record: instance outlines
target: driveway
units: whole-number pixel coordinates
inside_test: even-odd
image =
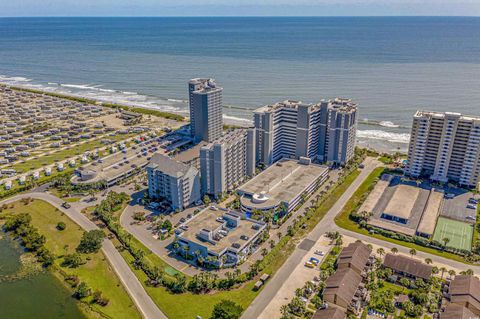
[[[140,282],[132,271],[127,263],[120,254],[110,240],[105,239],[102,246],[102,250],[118,276],[122,283],[144,318],[151,319],[168,319],[155,304],[146,292]],[[71,219],[86,231],[98,229],[96,225],[81,213],[73,207],[66,209],[61,206],[62,200],[50,194],[44,193],[25,193],[27,194],[18,195],[3,201],[0,204],[13,202],[28,197],[42,200],[47,202],[63,212]]]
[[[281,288],[284,282],[288,280],[294,270],[305,257],[309,253],[309,249],[299,249],[303,242],[302,241],[283,265],[275,274],[271,280],[247,309],[244,313],[241,318],[247,319],[254,318],[258,318],[262,313]],[[372,158],[367,158],[364,163],[365,167],[357,178],[344,193],[324,217],[308,235],[304,240],[304,242],[317,242],[322,235],[326,232],[334,230],[336,226],[334,222],[334,217],[340,213],[344,205],[361,184],[380,163]]]

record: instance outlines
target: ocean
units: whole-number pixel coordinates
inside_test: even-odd
[[[359,119],[358,144],[386,151],[407,150],[412,114],[418,109],[459,112],[480,116],[480,18],[464,17],[280,17],[186,18],[0,18],[0,82],[79,95],[102,100],[129,104],[187,114],[187,81],[194,77],[213,77],[224,88],[225,118],[229,121],[248,123],[252,118],[252,110],[263,105],[287,99],[313,102],[338,96],[351,98],[359,104]]]

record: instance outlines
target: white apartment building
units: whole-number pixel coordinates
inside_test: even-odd
[[[229,132],[220,138],[200,149],[200,161],[201,183],[202,193],[216,196],[221,194],[226,191],[231,190],[245,180],[247,176],[253,176],[255,172],[255,130],[251,128],[249,129],[237,129]]]
[[[200,180],[198,170],[193,167],[180,162],[175,161],[167,156],[158,153],[153,155],[146,169],[148,177],[148,189],[149,197],[153,199],[158,199],[167,201],[173,209],[177,209],[182,210],[195,202],[200,200]]]
[[[289,100],[262,107],[254,111],[254,123],[256,130],[257,151],[256,158],[257,162],[269,165],[283,158],[294,158],[307,157],[311,159],[334,164],[344,164],[353,158],[356,138],[357,118],[357,105],[350,100],[337,98],[333,100],[322,101],[316,104],[310,104]]]
[[[446,182],[450,180],[465,186],[476,187],[479,181],[480,169],[480,117],[466,116],[459,113],[418,111],[414,114],[408,156],[408,163],[406,169],[407,174],[414,177],[427,176],[435,181]]]

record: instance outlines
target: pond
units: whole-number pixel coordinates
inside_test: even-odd
[[[75,300],[71,297],[70,293],[54,275],[47,271],[43,271],[26,277],[7,281],[1,281],[6,276],[12,276],[20,270],[22,265],[20,259],[22,251],[20,245],[0,231],[0,318],[20,318],[24,319],[43,318],[54,319],[59,318],[84,319],[85,317],[79,309]]]

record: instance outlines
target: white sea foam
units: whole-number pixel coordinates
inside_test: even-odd
[[[368,139],[383,140],[391,142],[402,143],[409,143],[410,138],[410,134],[406,133],[398,133],[388,132],[380,130],[358,130],[357,133],[357,137],[365,139]]]
[[[380,121],[379,124],[380,126],[392,128],[398,128],[399,126],[399,125],[392,123],[394,122],[388,121]]]
[[[8,83],[25,82],[29,82],[33,80],[28,78],[22,77],[9,77],[4,75],[0,75],[0,82]]]
[[[223,118],[228,122],[235,123],[252,124],[253,122],[252,120],[238,117],[228,115],[224,114],[223,113]]]
[[[167,101],[174,102],[186,103],[188,101],[177,99],[167,99]]]

